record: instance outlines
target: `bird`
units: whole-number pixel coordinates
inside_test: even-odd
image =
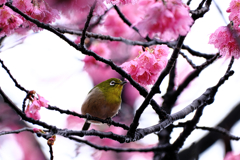
[[[101,119],[110,119],[116,115],[120,109],[122,100],[121,95],[124,84],[128,82],[124,81],[123,81],[117,78],[111,78],[107,80],[100,83],[90,90],[85,100],[82,105],[81,109],[81,113],[84,115],[90,114],[91,116],[100,118]],[[82,130],[88,130],[90,126],[91,123],[95,123],[98,124],[102,122],[96,121],[92,121],[86,120],[82,128]]]

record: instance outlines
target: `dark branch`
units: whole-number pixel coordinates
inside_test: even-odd
[[[217,134],[214,131],[209,133],[197,142],[195,143],[194,147],[190,147],[186,149],[179,153],[179,156],[181,160],[192,160],[192,159],[195,155],[191,153],[198,152],[195,154],[200,154],[202,153],[215,143],[217,140],[222,139],[226,139],[227,137],[223,134]],[[217,124],[215,128],[219,128],[218,127],[226,129],[229,133],[229,131],[240,119],[240,114],[239,116],[240,110],[240,104],[237,104],[231,112],[218,124]],[[220,132],[216,131],[219,133],[222,133]],[[230,137],[229,138],[230,140]],[[190,153],[192,154],[189,154]]]
[[[93,15],[93,11],[96,5],[97,1],[98,0],[95,0],[93,4],[90,9],[90,11],[87,17],[86,24],[85,22],[84,28],[82,32],[82,34],[80,46],[83,47],[84,47],[84,43],[86,36],[85,35],[88,27],[91,19]]]
[[[173,94],[175,97],[174,99],[178,99],[177,98],[182,92],[189,84],[192,80],[196,78],[204,69],[215,61],[219,56],[219,54],[216,54],[218,55],[214,55],[216,56],[208,60],[204,63],[202,65],[195,67],[198,69],[196,69],[189,74],[183,82],[184,83],[180,84],[178,88]]]
[[[171,148],[172,146],[174,151],[175,149],[178,153],[179,150],[183,145],[185,141],[195,128],[196,124],[199,122],[200,118],[202,115],[203,110],[206,105],[206,103],[202,103],[200,107],[197,110],[195,114],[195,115],[191,121],[186,122],[187,124],[184,129],[183,131],[177,139],[172,145]]]
[[[165,146],[158,147],[144,148],[140,148],[136,149],[132,148],[116,148],[104,146],[100,146],[92,143],[86,140],[84,140],[74,137],[71,136],[69,137],[68,138],[77,142],[83,143],[88,145],[96,149],[101,150],[107,151],[124,152],[144,152],[161,151],[167,151],[169,147],[170,146],[165,145]]]
[[[89,115],[88,116],[86,115],[79,114],[73,111],[65,110],[60,109],[60,108],[54,106],[50,106],[50,104],[47,109],[52,110],[58,111],[58,112],[70,115],[76,116],[80,118],[88,118],[86,119],[91,120],[98,121],[104,123],[108,123],[109,121],[110,120],[105,120]],[[120,127],[126,130],[130,129],[129,128],[127,125],[123,124],[113,121],[111,121],[111,125],[113,125],[117,127]]]
[[[54,156],[53,157],[53,152],[52,145],[48,145],[49,147],[50,159],[51,160],[53,160]]]
[[[54,126],[48,125],[47,123],[37,120],[36,120],[32,118],[27,117],[23,112],[19,109],[3,91],[0,86],[0,93],[2,96],[5,102],[19,115],[22,119],[23,120],[27,121],[33,124],[36,124],[43,127],[53,131],[57,130],[56,129],[56,127]]]
[[[191,11],[192,15],[192,18],[195,20],[204,16],[207,11],[208,13],[212,0],[208,0],[206,1],[207,0],[203,0],[199,5],[197,9],[193,11]],[[205,1],[207,2],[205,3],[205,7],[203,7],[203,5]]]
[[[215,56],[215,54],[207,54],[199,52],[194,50],[188,46],[186,45],[184,45],[183,44],[182,49],[188,50],[187,51],[194,56],[201,57],[208,59],[209,59]]]
[[[12,75],[10,71],[7,67],[7,65],[6,67],[4,63],[0,58],[0,63],[2,64],[2,68],[4,68],[8,74],[11,79],[12,79],[15,84],[15,86],[19,88],[21,90],[27,93],[30,91],[27,90],[18,83],[17,81]]]
[[[26,131],[34,133],[33,129],[31,128],[24,128],[20,129],[11,131],[2,131],[0,132],[0,136],[10,134],[16,134]]]
[[[210,127],[200,126],[196,126],[196,129],[199,129],[211,131],[215,132],[220,133],[227,136],[232,140],[238,140],[236,141],[240,140],[240,137],[236,136],[230,134],[229,131],[224,128],[218,126],[214,128]]]
[[[141,36],[141,34],[140,34],[138,29],[134,26],[132,26],[132,24],[124,15],[123,13],[122,15],[122,13],[118,7],[119,6],[114,5],[114,9],[115,9],[119,16],[123,21],[124,23],[128,25],[128,26],[134,30]],[[148,41],[151,41],[151,39],[147,36],[145,39]]]
[[[160,123],[153,126],[142,129],[138,129],[135,134],[134,140],[136,140],[140,139],[149,134],[158,131],[160,131],[167,127],[175,121],[181,119],[185,118],[185,116],[197,109],[205,105],[208,105],[214,102],[214,97],[218,89],[228,78],[234,74],[234,71],[231,70],[224,75],[215,86],[208,88],[200,97],[196,99],[189,105],[180,111],[173,114],[168,118]]]
[[[192,62],[192,60],[187,57],[183,52],[179,52],[180,55],[182,55],[182,57],[186,59],[189,64],[190,64],[193,69],[196,69],[197,66]]]
[[[222,127],[220,127],[219,125],[214,128],[212,127],[200,126],[196,126],[195,129],[197,129],[206,130],[206,131],[219,133],[228,137],[232,140],[236,140],[236,141],[240,140],[240,137],[230,134],[230,132],[226,129]],[[173,127],[186,127],[184,126],[188,125],[188,123],[180,123],[176,125],[173,125]]]

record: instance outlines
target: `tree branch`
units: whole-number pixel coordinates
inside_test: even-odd
[[[27,93],[30,91],[27,90],[18,83],[17,81],[12,75],[10,71],[1,59],[0,60],[1,65],[2,63],[2,68],[5,69],[10,78],[12,79],[15,84],[16,87],[25,92]]]
[[[33,129],[31,128],[24,128],[20,129],[11,131],[4,131],[0,132],[0,136],[10,134],[16,134],[26,131],[34,133]]]
[[[83,49],[84,46],[84,42],[86,37],[85,35],[88,27],[91,19],[93,15],[93,11],[96,5],[97,1],[98,0],[95,0],[93,4],[90,9],[90,11],[87,17],[86,24],[85,22],[84,28],[82,32],[82,35],[80,45]]]
[[[225,73],[225,74],[219,81],[216,85],[207,89],[200,97],[196,99],[189,105],[184,108],[180,111],[173,114],[169,116],[170,117],[161,122],[153,126],[142,129],[138,129],[135,134],[134,139],[134,140],[138,140],[151,133],[158,131],[160,132],[162,130],[167,127],[175,121],[180,119],[185,118],[185,116],[197,109],[205,105],[208,105],[214,102],[214,97],[218,89],[228,78],[234,74],[234,71],[230,70],[229,72]]]
[[[104,123],[108,123],[109,121],[110,120],[106,120],[91,116],[92,115],[85,115],[79,114],[76,112],[68,110],[63,110],[57,107],[48,105],[48,108],[46,109],[53,110],[58,111],[58,112],[66,114],[75,116],[81,118],[88,118],[86,119],[91,120],[98,121]],[[115,125],[113,126],[124,128],[122,129],[128,130],[129,128],[130,127],[124,124],[119,123],[114,121],[111,121],[111,125]]]
[[[230,134],[229,131],[222,127],[220,127],[218,126],[214,128],[210,127],[200,126],[196,126],[196,129],[206,130],[215,132],[220,133],[227,136],[232,140],[236,140],[236,141],[240,140],[240,137],[236,136]]]
[[[216,142],[217,140],[226,138],[225,133],[221,132],[221,129],[216,129],[219,130],[215,132],[215,131],[209,133],[205,136],[199,140],[194,144],[195,145],[184,150],[179,153],[179,156],[181,160],[192,160],[193,157],[195,157],[195,154],[200,154],[202,153]],[[240,104],[237,104],[235,108],[218,124],[217,124],[215,128],[224,128],[224,130],[228,131],[229,134],[229,131],[238,120],[239,122],[240,117],[239,112],[240,114]],[[216,132],[221,133],[223,134],[216,134]],[[215,130],[214,127],[213,130]],[[228,138],[231,139],[231,137]],[[202,129],[201,126],[200,128]],[[197,127],[196,128],[197,130]]]
[[[83,143],[88,145],[96,149],[101,150],[107,151],[124,152],[144,152],[161,151],[167,151],[169,147],[170,146],[165,145],[165,146],[158,147],[144,148],[136,148],[138,149],[130,148],[116,148],[105,146],[100,146],[92,143],[86,140],[84,140],[71,136],[69,137],[68,138],[77,142]]]

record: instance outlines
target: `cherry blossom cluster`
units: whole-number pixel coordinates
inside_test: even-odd
[[[240,20],[240,1],[238,0],[232,0],[230,3],[230,5],[228,9],[227,8],[227,12],[229,12],[230,13],[229,18],[229,20],[233,22],[233,27],[235,30],[239,30]]]
[[[226,11],[230,13],[229,18],[229,20],[232,22],[227,26],[222,26],[218,28],[215,32],[210,35],[209,40],[209,44],[213,44],[215,47],[215,48],[219,49],[220,53],[222,56],[226,56],[226,58],[232,57],[232,56],[237,59],[240,57],[239,41],[240,35],[240,27],[239,29],[240,21],[240,0],[232,0],[228,9]]]
[[[19,27],[23,22],[23,20],[14,12],[9,8],[5,6],[1,7],[0,8],[0,37],[4,37],[2,36],[13,34],[11,33],[15,32],[15,29]]]
[[[65,15],[69,16],[73,14],[74,16],[79,18],[83,17],[82,13],[88,13],[95,0],[70,0],[66,1],[58,0],[46,0],[46,2],[47,2],[56,9],[60,11]],[[94,10],[94,14],[98,15],[102,15],[105,11],[107,8],[106,3],[109,4],[113,4],[115,5],[133,3],[137,1],[138,0],[101,0],[97,0],[95,9]]]
[[[144,86],[154,84],[156,81],[162,70],[166,67],[167,61],[167,57],[169,53],[169,48],[165,45],[158,45],[153,48],[145,48],[145,51],[140,52],[140,55],[134,59],[128,62],[123,63],[121,66],[125,71],[131,75],[133,79]]]
[[[189,8],[184,4],[183,4],[181,0],[171,0],[157,1],[153,0],[151,1],[147,0],[144,0],[140,1],[140,5],[142,5],[142,8],[145,12],[145,17],[135,25],[140,29],[140,33],[144,36],[148,35],[147,34],[151,37],[155,36],[160,38],[161,40],[165,41],[176,40],[180,34],[181,35],[183,36],[188,33],[193,22],[193,19],[190,17],[189,12]]]
[[[237,42],[237,38],[239,38],[239,33],[232,30],[231,31],[231,26],[221,26],[212,34],[211,34],[209,39],[209,43],[214,45],[215,47],[219,49],[220,53],[222,56],[226,56],[228,58],[233,56],[238,59],[240,56],[240,52],[239,45]]]
[[[36,120],[39,120],[40,119],[40,115],[39,110],[40,110],[42,106],[43,107],[47,108],[48,106],[48,101],[38,94],[37,95],[35,91],[30,91],[29,94],[28,98],[29,102],[27,106],[27,108],[25,112],[25,113],[27,116]]]
[[[43,0],[32,0],[34,1],[28,0],[14,0],[12,4],[24,13],[32,17],[33,18],[45,23],[51,23],[55,21],[56,19],[60,18],[59,14],[57,10],[53,9]],[[11,9],[4,5],[5,1],[7,0],[2,0],[1,2],[0,0],[0,5],[2,5],[2,7],[0,7],[0,37],[11,34],[14,32],[19,32],[23,30],[19,30],[23,28],[25,29],[25,31],[32,29],[35,31],[41,30],[43,29],[39,28],[34,24],[26,20],[18,14],[14,13]]]

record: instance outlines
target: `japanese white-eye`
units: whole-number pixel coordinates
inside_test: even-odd
[[[102,119],[106,119],[111,118],[116,115],[121,107],[121,100],[122,102],[121,95],[123,87],[124,84],[128,82],[124,81],[119,80],[121,79],[114,78],[112,78],[107,80],[100,83],[93,88],[91,89],[82,105],[81,111],[85,116],[87,113],[94,117],[97,117]],[[86,120],[82,130],[86,130],[90,127],[90,123],[100,123],[102,122],[94,121],[90,121]]]

